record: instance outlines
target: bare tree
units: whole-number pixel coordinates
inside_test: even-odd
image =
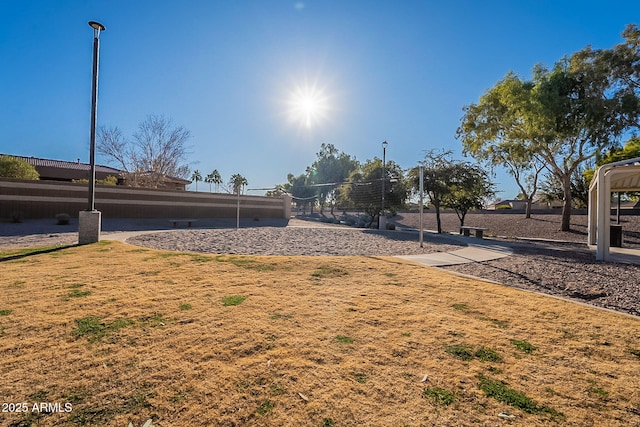
[[[150,115],[138,125],[138,129],[129,140],[125,137],[118,127],[105,128],[101,127],[98,132],[98,152],[115,162],[125,171],[128,185],[150,187],[158,187],[166,177],[186,178],[190,170],[186,160],[188,153],[187,141],[190,137],[190,132],[182,126],[174,126],[171,120],[163,116]]]
[[[104,155],[109,159],[116,162],[120,168],[128,172],[130,171],[132,164],[132,154],[129,144],[123,134],[118,127],[100,127],[98,130],[98,139],[97,150],[99,153]]]

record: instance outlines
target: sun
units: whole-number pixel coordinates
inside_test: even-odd
[[[297,122],[301,127],[310,128],[316,126],[326,119],[329,109],[329,103],[328,98],[324,91],[315,85],[306,85],[297,87],[290,92],[288,104],[288,113],[290,121]]]

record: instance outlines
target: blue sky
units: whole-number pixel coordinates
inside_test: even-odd
[[[126,1],[0,0],[0,153],[88,162],[90,121],[92,32],[86,21],[97,20],[107,26],[101,37],[98,125],[119,127],[128,136],[148,114],[164,115],[191,131],[191,167],[206,174],[217,168],[225,180],[237,172],[248,178],[249,188],[269,187],[286,181],[287,173],[301,174],[312,163],[322,143],[330,143],[361,161],[382,156],[381,141],[388,140],[387,157],[405,168],[414,167],[428,149],[450,149],[461,158],[461,144],[454,138],[464,105],[474,102],[510,70],[528,78],[535,63],[550,64],[584,47],[608,48],[622,41],[620,34],[628,23],[639,23],[639,1],[460,1],[236,0]],[[517,187],[503,170],[494,177],[503,198],[516,197]],[[295,92],[308,94],[309,112],[300,112]]]

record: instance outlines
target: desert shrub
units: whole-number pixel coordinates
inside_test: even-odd
[[[115,184],[116,186],[118,181],[117,177],[113,176],[114,175],[110,175],[105,178],[106,179],[98,180],[97,182],[98,184],[115,186]]]
[[[110,175],[103,179],[97,179],[95,180],[96,184],[103,185],[108,185],[113,186],[117,185],[118,179],[114,176]],[[88,184],[89,180],[85,178],[86,179],[75,179],[71,182],[75,183],[84,184]]]
[[[0,178],[9,178],[27,180],[39,180],[39,174],[34,166],[23,160],[12,156],[0,155]]]
[[[23,212],[19,211],[14,211],[10,213],[10,216],[11,222],[15,223],[19,223],[23,222],[24,215]]]
[[[58,225],[68,225],[70,221],[70,215],[66,213],[60,213],[55,216]]]

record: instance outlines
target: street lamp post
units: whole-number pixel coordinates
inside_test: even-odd
[[[419,211],[419,244],[422,249],[423,245],[423,219],[424,197],[424,165],[421,164],[419,167],[419,187],[420,197],[419,204],[420,202]]]
[[[386,140],[382,142],[383,151],[382,168],[382,195],[381,199],[382,203],[381,208],[381,212],[379,218],[379,229],[386,229],[386,216],[384,215],[385,199],[385,191],[386,169],[385,171],[386,165],[386,150],[388,143]]]
[[[106,30],[105,26],[98,22],[89,20],[88,24],[94,30],[93,51],[92,95],[91,106],[91,123],[90,146],[90,169],[88,199],[88,206],[86,211],[80,212],[79,217],[79,244],[83,244],[94,243],[100,240],[101,217],[101,213],[95,210],[95,156],[96,134],[97,112],[99,49],[99,40],[100,32]]]
[[[95,155],[96,135],[97,113],[98,81],[99,59],[99,41],[100,32],[106,29],[102,24],[94,21],[89,21],[88,23],[94,30],[93,53],[92,93],[91,110],[91,123],[90,146],[90,168],[88,208],[87,210],[91,211],[95,210]]]

